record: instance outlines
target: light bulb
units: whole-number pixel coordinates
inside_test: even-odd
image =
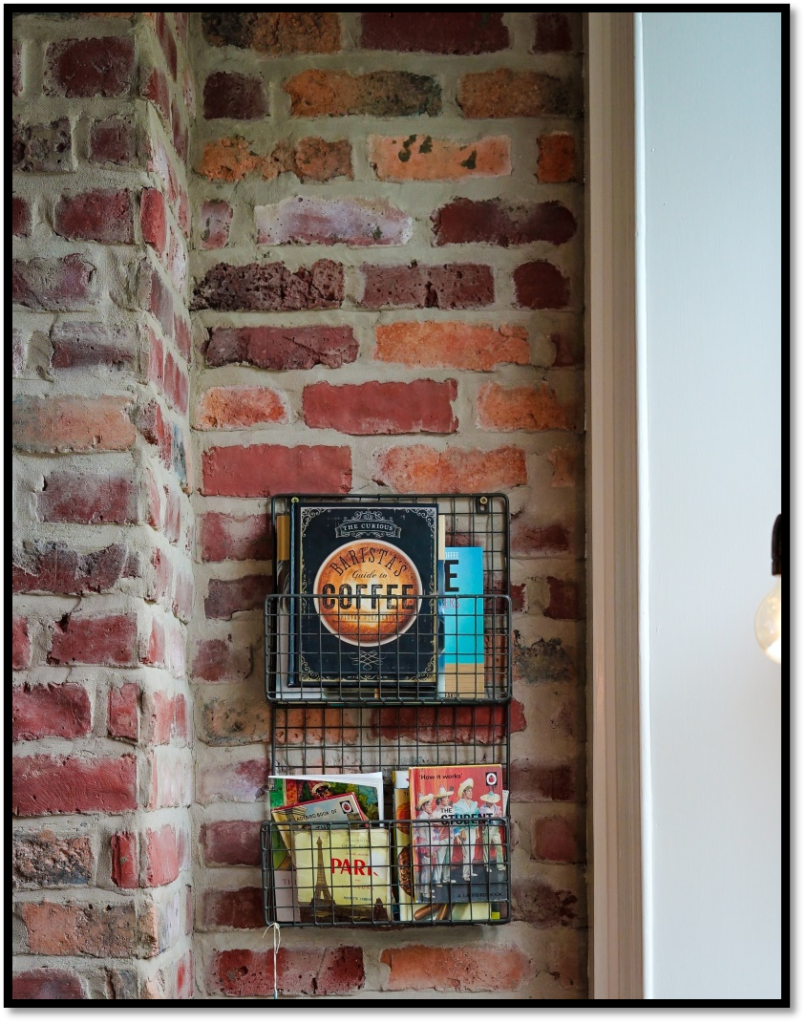
[[[764,653],[774,662],[781,664],[782,631],[781,622],[781,576],[777,576],[773,587],[760,604],[755,617],[755,632],[757,640]]]

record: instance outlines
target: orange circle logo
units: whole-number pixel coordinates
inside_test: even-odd
[[[410,628],[420,609],[421,580],[417,569],[406,554],[395,546],[384,542],[374,544],[356,541],[345,544],[331,553],[318,570],[314,584],[316,609],[325,627],[345,642],[362,647],[376,646],[390,642]]]

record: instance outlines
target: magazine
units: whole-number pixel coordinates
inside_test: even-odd
[[[446,547],[440,569],[440,593],[439,610],[442,622],[443,643],[439,660],[438,695],[450,697],[483,697],[485,680],[485,624],[483,590],[483,547]]]

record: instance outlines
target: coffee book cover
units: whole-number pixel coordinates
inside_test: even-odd
[[[297,568],[300,594],[297,636],[297,657],[300,682],[325,686],[352,686],[422,693],[421,686],[436,686],[438,621],[437,608],[437,506],[428,504],[397,505],[309,504],[296,504]]]

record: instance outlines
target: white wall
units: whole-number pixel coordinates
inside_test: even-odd
[[[640,303],[646,314],[639,338],[646,369],[647,448],[643,454],[647,637],[645,730],[643,736],[647,851],[646,904],[646,995],[650,998],[776,998],[781,995],[780,748],[781,673],[756,647],[752,628],[755,608],[771,584],[769,547],[773,520],[781,509],[781,264],[780,15],[773,13],[645,13],[637,15],[640,221],[645,218],[639,269]]]

